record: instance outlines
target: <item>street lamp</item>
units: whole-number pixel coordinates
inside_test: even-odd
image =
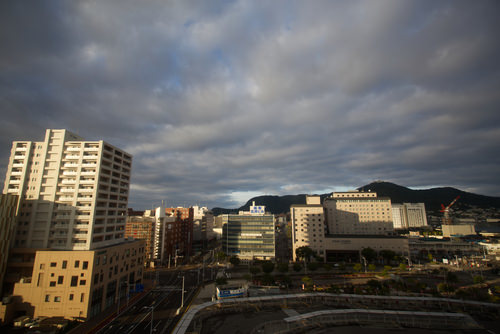
[[[182,285],[181,304],[179,308],[176,313],[178,314],[176,315],[180,314],[181,311],[183,307],[184,303],[184,294],[185,290],[184,289],[185,277],[183,274],[182,279]]]
[[[154,306],[145,306],[142,308],[146,309],[150,309],[151,311],[151,317],[150,334],[154,333],[153,332],[153,320]]]

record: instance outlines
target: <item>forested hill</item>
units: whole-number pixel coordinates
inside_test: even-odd
[[[480,208],[490,208],[488,207],[500,208],[500,197],[493,197],[474,194],[450,187],[434,188],[422,190],[414,190],[389,182],[375,182],[358,188],[359,191],[369,191],[376,192],[379,197],[389,197],[392,203],[417,203],[424,202],[428,211],[438,210],[441,204],[447,205],[458,196],[461,198],[457,201],[457,207],[465,207],[476,206]],[[236,213],[240,210],[248,211],[250,206],[254,201],[256,205],[266,206],[266,211],[275,214],[288,213],[292,204],[305,204],[306,200],[306,194],[301,194],[297,195],[271,196],[265,195],[252,198],[243,206],[235,209],[213,208],[212,210],[215,215],[227,213]],[[330,196],[330,193],[320,195],[322,200],[326,197]]]

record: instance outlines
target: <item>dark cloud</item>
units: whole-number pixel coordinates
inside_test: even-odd
[[[41,140],[45,128],[67,128],[90,140],[103,139],[134,154],[131,206],[144,209],[165,200],[172,205],[236,206],[254,194],[314,193],[357,187],[379,178],[414,187],[448,185],[499,197],[500,105],[500,50],[495,32],[500,30],[498,1],[381,1],[319,2],[185,1],[119,1],[52,1],[31,3],[10,0],[0,3],[0,112],[2,116],[0,143],[0,173],[3,178],[12,140]]]

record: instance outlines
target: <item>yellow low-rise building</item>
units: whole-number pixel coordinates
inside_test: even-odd
[[[46,316],[60,316],[70,319],[88,319],[93,317],[114,304],[118,303],[118,298],[126,298],[128,290],[134,290],[142,284],[145,249],[144,240],[134,240],[104,248],[85,251],[65,251],[45,250],[36,252],[32,277],[26,278],[15,284],[12,299],[16,311],[23,311],[28,315],[35,317]]]

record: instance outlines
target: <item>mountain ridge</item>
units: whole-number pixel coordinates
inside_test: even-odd
[[[389,182],[380,181],[376,181],[358,188],[359,191],[371,191],[376,192],[378,196],[391,198],[391,203],[425,203],[426,211],[434,211],[439,210],[441,204],[447,205],[458,196],[460,197],[455,206],[465,208],[475,206],[481,208],[487,208],[489,207],[500,208],[500,197],[496,197],[481,195],[463,191],[452,187],[441,187],[415,190]],[[296,195],[285,195],[281,196],[267,195],[257,196],[250,199],[242,206],[236,209],[213,208],[212,211],[215,215],[229,213],[237,213],[241,210],[248,211],[251,203],[255,201],[256,205],[261,205],[266,206],[266,211],[275,214],[281,214],[289,212],[290,206],[294,204],[305,204],[306,193]],[[322,200],[332,194],[330,192],[325,194],[320,194]]]

